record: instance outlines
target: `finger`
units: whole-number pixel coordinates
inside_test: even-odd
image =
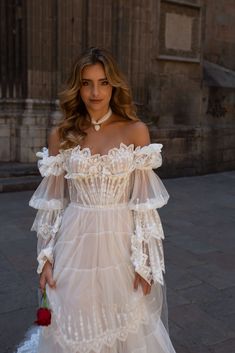
[[[148,285],[145,284],[144,289],[144,295],[147,295],[148,293]]]
[[[149,283],[145,282],[145,295],[149,294],[150,287]]]
[[[148,286],[147,295],[150,294],[151,290],[151,286],[149,284]]]
[[[56,282],[51,275],[50,277],[49,275],[47,282],[48,284],[51,288],[55,288],[56,286]]]
[[[135,276],[134,285],[134,289],[137,290],[138,288],[139,283],[139,279],[137,275]]]
[[[146,281],[143,281],[142,284],[143,294],[146,295],[150,293],[151,287]]]

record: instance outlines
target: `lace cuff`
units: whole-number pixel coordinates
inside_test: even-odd
[[[31,230],[37,232],[38,241],[37,246],[37,252],[38,256],[37,259],[39,264],[38,266],[37,273],[40,274],[47,260],[48,260],[52,265],[54,261],[53,256],[53,249],[55,241],[56,235],[58,233],[61,223],[63,210],[38,210],[36,217],[32,226]]]
[[[162,239],[164,239],[164,235],[160,218],[156,209],[151,210],[143,211],[134,211],[134,218],[135,230],[132,236],[131,241],[131,246],[132,252],[131,259],[134,266],[136,272],[138,273],[150,284],[153,279],[154,282],[158,282],[163,285],[163,272],[165,272],[164,257],[163,247],[162,243]]]
[[[54,261],[53,254],[53,248],[54,242],[49,242],[51,243],[49,247],[49,245],[44,249],[40,252],[37,258],[38,264],[37,273],[39,274],[41,273],[46,262],[47,261],[49,261],[53,266]]]
[[[145,252],[144,246],[145,246],[144,242],[141,240],[137,239],[137,235],[135,234],[134,234],[131,240],[131,246],[132,252],[131,259],[135,269],[135,271],[151,285],[152,277],[151,269],[149,265],[147,265],[148,261],[148,256]]]

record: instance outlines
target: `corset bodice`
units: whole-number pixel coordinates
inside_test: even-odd
[[[132,172],[134,169],[134,162],[133,147],[132,146],[120,146],[120,148],[115,148],[109,151],[109,153],[105,155],[98,155],[100,154],[91,155],[90,149],[86,148],[82,149],[80,147],[73,149],[64,151],[64,167],[66,172],[65,177],[68,181],[70,198],[71,202],[77,202],[86,205],[110,205],[127,202],[131,191]]]

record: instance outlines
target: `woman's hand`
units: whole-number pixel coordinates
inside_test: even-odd
[[[44,292],[46,284],[47,282],[49,286],[54,289],[56,288],[56,283],[54,279],[53,280],[52,270],[52,266],[50,262],[48,260],[43,267],[43,269],[40,275],[40,278],[39,283],[41,291]]]
[[[148,295],[150,293],[151,289],[151,285],[142,277],[137,273],[135,273],[134,285],[134,289],[137,290],[139,285],[141,285],[143,292],[144,295]]]

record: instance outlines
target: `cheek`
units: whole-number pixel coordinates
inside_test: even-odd
[[[88,96],[88,90],[84,87],[83,86],[80,90],[80,95],[83,100],[85,100]]]
[[[106,93],[107,97],[111,98],[112,94],[113,87],[112,89],[112,87],[108,87]]]

